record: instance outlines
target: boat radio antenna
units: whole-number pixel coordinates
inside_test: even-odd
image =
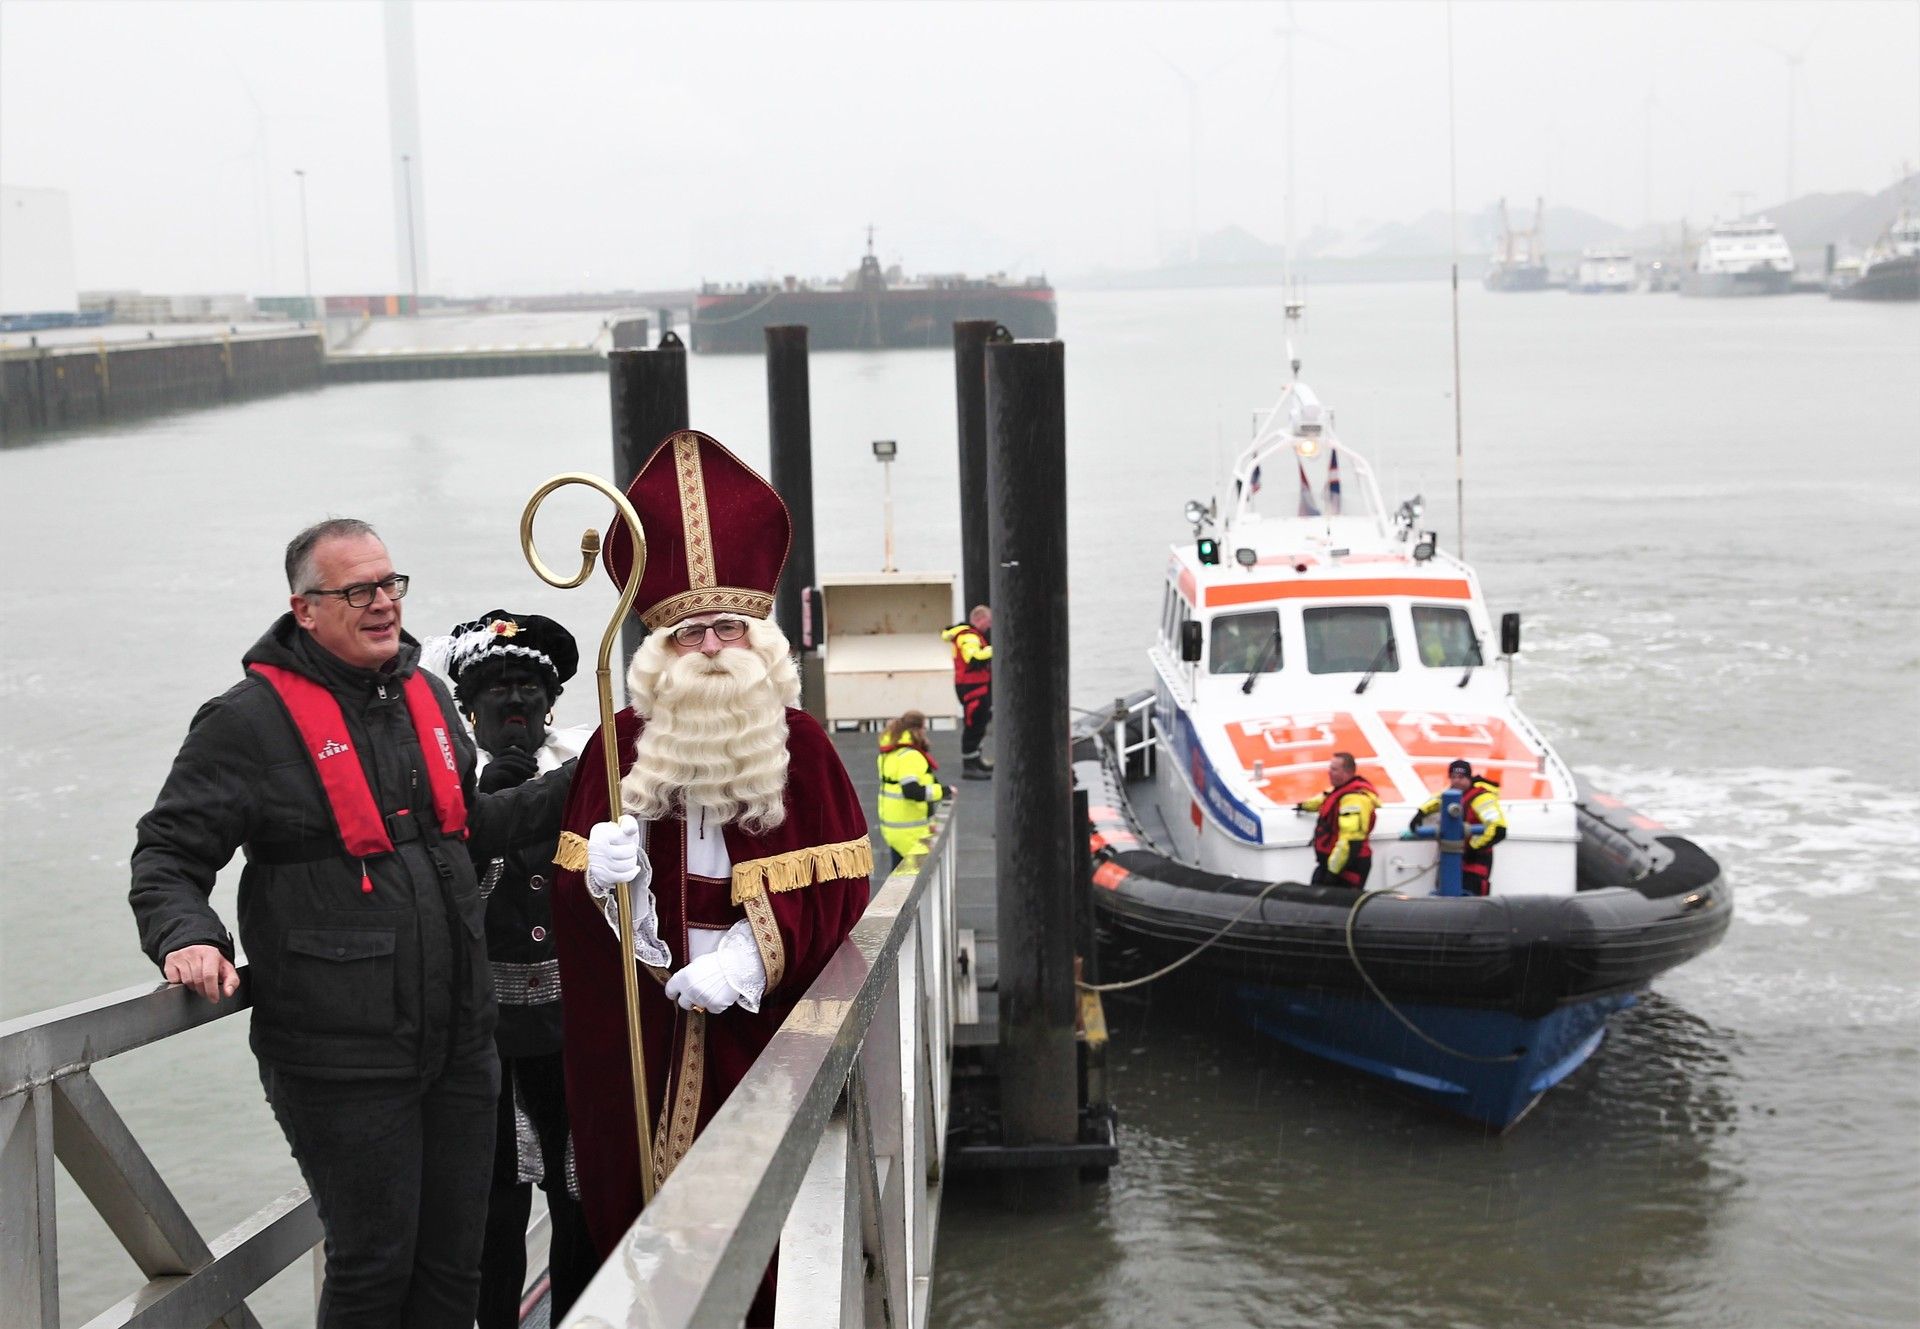
[[[1452,330],[1456,492],[1456,554],[1464,559],[1464,463],[1461,377],[1459,290],[1459,259],[1454,59],[1453,54],[1453,8],[1450,0],[1446,10],[1449,161]]]

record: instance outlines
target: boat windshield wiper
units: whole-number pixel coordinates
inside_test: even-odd
[[[1265,647],[1253,670],[1249,672],[1241,687],[1242,694],[1250,694],[1258,678],[1268,670],[1281,645],[1280,629],[1276,626],[1271,638]]]
[[[1457,688],[1466,688],[1479,661],[1470,660],[1456,685]]]
[[[1397,667],[1397,656],[1395,650],[1395,640],[1390,634],[1375,655],[1367,671],[1354,690],[1355,695],[1364,693],[1384,662],[1390,658],[1394,658]]]

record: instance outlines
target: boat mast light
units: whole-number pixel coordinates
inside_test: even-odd
[[[1397,537],[1402,543],[1408,538],[1423,512],[1423,497],[1417,494],[1399,504],[1395,517]]]

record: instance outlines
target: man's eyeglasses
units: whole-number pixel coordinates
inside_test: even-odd
[[[384,591],[390,600],[398,601],[407,595],[410,579],[407,575],[395,574],[376,582],[358,583],[336,589],[310,589],[303,593],[308,596],[327,596],[340,598],[349,606],[357,608],[368,607],[373,603],[378,592]]]
[[[707,633],[711,631],[721,643],[729,643],[741,640],[747,635],[748,622],[738,619],[721,619],[708,624],[686,625],[673,630],[672,637],[679,646],[691,648],[700,646],[704,641]]]

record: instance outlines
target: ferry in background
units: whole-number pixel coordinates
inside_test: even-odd
[[[1692,264],[1681,280],[1680,293],[1685,296],[1719,297],[1787,294],[1792,288],[1796,263],[1780,230],[1764,218],[1715,224],[1698,246]]]
[[[1630,293],[1638,288],[1638,274],[1634,258],[1626,249],[1615,246],[1590,246],[1584,250],[1576,273],[1568,289],[1574,293]]]
[[[1295,1047],[1389,1081],[1424,1101],[1503,1130],[1593,1054],[1613,1013],[1632,1005],[1652,978],[1718,944],[1732,917],[1731,891],[1710,855],[1578,779],[1512,699],[1519,616],[1507,614],[1496,635],[1473,568],[1441,550],[1414,497],[1387,514],[1367,460],[1336,437],[1333,412],[1297,379],[1262,416],[1219,501],[1187,503],[1194,536],[1169,550],[1147,689],[1076,727],[1075,778],[1090,798],[1091,896],[1104,929],[1157,964],[1187,958],[1229,987],[1231,1009],[1252,1026]],[[1456,858],[1444,863],[1435,842],[1401,833],[1417,809],[1448,786],[1448,764],[1459,759],[1497,785],[1507,824],[1486,897],[1459,893]],[[1349,752],[1379,798],[1366,891],[1314,883],[1316,816],[1296,806],[1327,789],[1329,758]]]
[[[1858,260],[1843,260],[1836,264],[1829,285],[1829,293],[1833,298],[1879,301],[1920,301],[1920,212],[1903,208],[1880,239]]]
[[[762,353],[766,326],[806,324],[811,350],[882,349],[952,346],[954,321],[965,319],[993,319],[1021,339],[1051,339],[1057,332],[1055,292],[1044,276],[1019,280],[999,274],[978,278],[947,274],[906,279],[899,267],[883,268],[873,249],[873,231],[869,226],[867,251],[855,270],[839,281],[808,281],[789,276],[782,281],[733,285],[704,284],[694,299],[691,324],[692,349],[696,352]]]

